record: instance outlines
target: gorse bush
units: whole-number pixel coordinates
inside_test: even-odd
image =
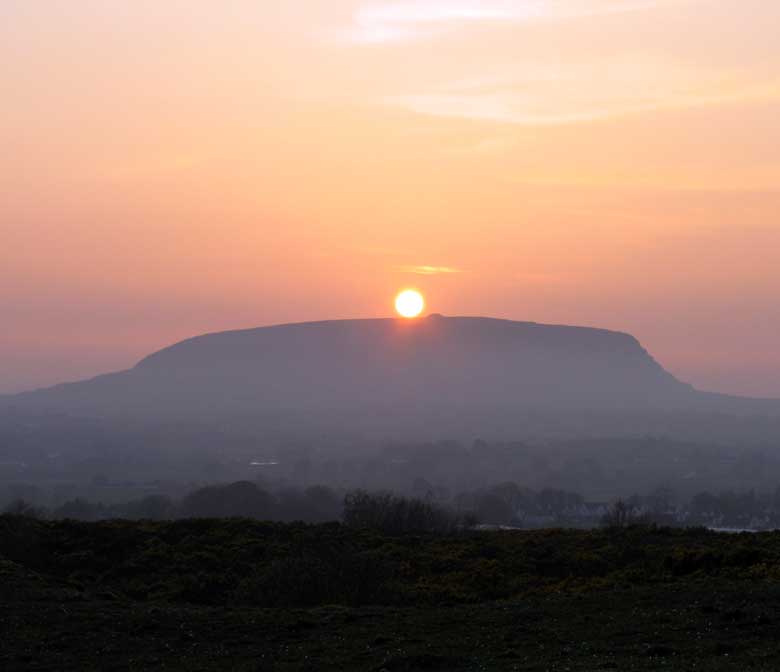
[[[109,522],[41,521],[21,516],[0,515],[0,566],[18,578],[93,595],[111,595],[121,599],[215,605],[252,605],[266,607],[307,607],[319,605],[407,605],[471,603],[553,593],[599,591],[643,585],[680,584],[715,576],[720,581],[776,582],[780,576],[780,533],[725,535],[698,529],[685,530],[636,526],[595,530],[488,531],[465,534],[397,534],[333,523],[320,525],[267,523],[244,519],[191,519],[172,522]],[[420,510],[417,502],[394,508],[393,501],[379,496],[379,511],[408,512],[407,525]],[[351,499],[361,505],[351,511],[373,510],[378,497],[354,492]],[[401,525],[390,518],[392,530]]]

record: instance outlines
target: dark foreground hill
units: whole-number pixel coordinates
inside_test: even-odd
[[[703,397],[668,373],[630,335],[603,330],[481,318],[431,316],[421,320],[379,319],[304,323],[197,336],[150,355],[131,370],[18,396],[13,403],[62,410],[168,412],[229,412],[285,410],[340,411],[357,409],[534,408],[551,410],[671,408],[699,403]]]
[[[269,524],[243,520],[194,520],[171,523],[129,522],[83,523],[45,522],[0,516],[0,667],[5,670],[179,669],[184,670],[583,670],[775,670],[780,650],[780,533],[725,535],[705,531],[643,528],[591,531],[484,532],[447,536],[388,536],[333,524],[318,526]]]

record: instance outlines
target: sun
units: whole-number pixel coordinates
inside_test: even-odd
[[[418,290],[408,289],[399,293],[395,300],[395,307],[397,311],[402,317],[409,318],[414,318],[419,316],[425,308],[425,301],[423,296]]]

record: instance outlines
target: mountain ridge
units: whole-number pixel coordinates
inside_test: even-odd
[[[412,328],[423,320],[447,320],[470,321],[482,323],[509,324],[533,329],[537,328],[547,331],[552,330],[565,330],[572,333],[597,335],[642,348],[641,343],[630,333],[593,327],[586,327],[573,325],[547,324],[530,321],[519,321],[479,316],[467,316],[447,317],[440,314],[432,314],[426,317],[410,320],[399,318],[365,318],[322,320],[286,323],[257,327],[211,332],[187,338],[160,349],[144,357],[131,368],[141,368],[170,352],[216,338],[230,338],[282,331],[330,327],[370,325],[408,325]]]
[[[13,396],[14,403],[78,410],[216,411],[382,407],[440,407],[642,408],[691,403],[701,394],[666,371],[633,336],[622,331],[482,317],[447,317],[436,314],[413,320],[387,318],[302,322],[202,334],[180,341],[148,355],[127,370]]]

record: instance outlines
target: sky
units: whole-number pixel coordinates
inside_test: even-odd
[[[13,392],[129,367],[149,352],[200,333],[296,321],[393,315],[394,294],[406,286],[422,289],[431,312],[603,327],[632,333],[670,372],[702,389],[780,398],[780,39],[780,3],[763,0],[211,0],[3,0],[0,9],[0,392]]]

